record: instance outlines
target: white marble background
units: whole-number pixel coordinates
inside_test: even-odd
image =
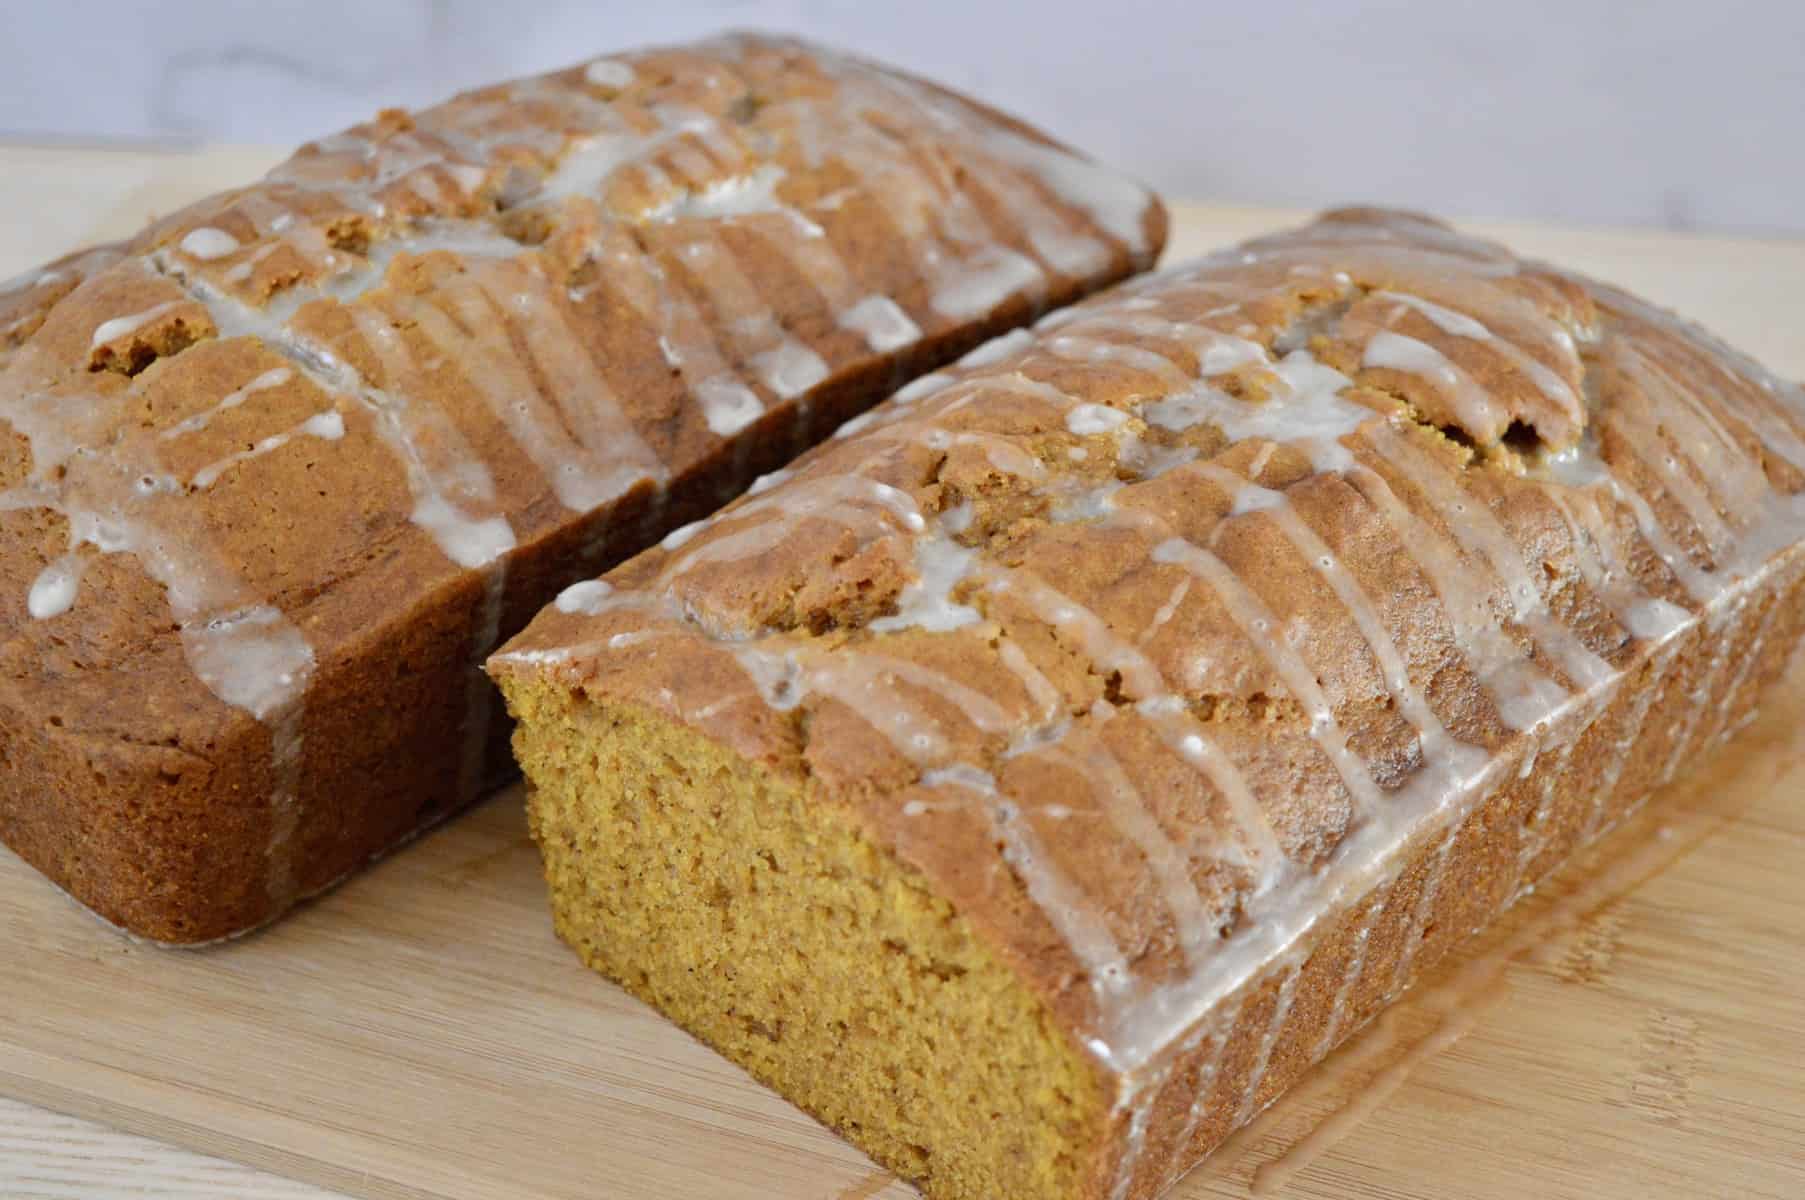
[[[1798,0],[1508,0],[1381,3],[1368,0],[1054,0],[1011,4],[981,0],[549,0],[17,0],[3,6],[7,35],[0,49],[0,136],[18,139],[206,139],[287,145],[361,118],[386,102],[418,105],[465,86],[579,60],[604,50],[732,26],[800,30],[900,62],[1011,108],[1178,196],[1223,202],[1323,205],[1351,199],[1411,204],[1457,214],[1619,225],[1805,233],[1805,4]]]

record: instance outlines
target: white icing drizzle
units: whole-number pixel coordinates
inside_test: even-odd
[[[1591,810],[1581,829],[1580,842],[1588,842],[1606,829],[1606,819],[1619,782],[1645,730],[1648,715],[1665,701],[1674,668],[1681,658],[1680,652],[1686,644],[1686,637],[1673,637],[1657,651],[1652,679],[1639,690],[1631,703],[1625,731],[1611,748],[1610,759],[1593,791]]]
[[[179,248],[190,257],[203,261],[224,257],[237,251],[241,246],[236,238],[221,230],[209,227],[200,227],[190,231],[179,241]]]
[[[1074,406],[1067,414],[1065,424],[1069,431],[1078,436],[1105,434],[1119,430],[1129,419],[1129,414],[1102,404],[1085,403]]]
[[[1725,672],[1729,669],[1733,642],[1729,635],[1730,628],[1739,621],[1748,600],[1744,599],[1720,606],[1707,614],[1702,625],[1703,633],[1713,647],[1707,667],[1687,693],[1687,710],[1673,738],[1673,746],[1657,777],[1658,786],[1664,787],[1671,782],[1694,748],[1693,737],[1710,708],[1709,701],[1721,691]],[[1728,705],[1729,692],[1722,692],[1725,698],[1719,704]]]
[[[328,349],[278,324],[275,318],[239,302],[198,279],[181,277],[165,259],[157,265],[184,284],[189,294],[207,307],[223,337],[249,333],[261,337],[265,345],[289,358],[293,368],[326,391],[360,403],[402,463],[416,503],[411,517],[453,562],[468,569],[483,569],[484,597],[476,615],[466,684],[458,801],[465,804],[480,791],[493,691],[480,667],[497,639],[507,576],[503,554],[514,546],[513,531],[504,516],[471,517],[460,504],[493,505],[495,489],[485,466],[472,453],[445,413],[424,403],[410,403],[371,385]],[[396,330],[375,310],[353,306],[346,312],[391,379],[415,379],[418,370]],[[312,418],[304,431],[319,436],[343,436],[342,419],[335,413]],[[285,803],[280,787],[274,797],[278,820],[275,844],[286,844],[292,829],[283,804],[294,805],[292,788]],[[288,850],[272,851],[272,886],[290,887]],[[404,396],[430,395],[430,390],[410,385]],[[260,443],[257,454],[275,448]]]
[[[737,267],[725,247],[712,235],[689,231],[677,254],[715,311],[736,313],[730,329],[756,376],[780,398],[797,398],[828,376],[829,368],[817,353],[792,337],[783,327],[747,277]]]
[[[576,613],[592,616],[598,615],[605,610],[603,603],[613,590],[607,582],[597,579],[584,581],[571,585],[559,593],[554,602],[559,612]]]
[[[1364,974],[1372,936],[1387,907],[1381,894],[1376,893],[1365,903],[1366,912],[1354,934],[1352,951],[1334,995],[1322,1032],[1311,1054],[1312,1060],[1321,1060],[1338,1043],[1348,1018],[1350,1002]]]
[[[1070,277],[1086,277],[1106,270],[1111,257],[1110,248],[1060,213],[1043,203],[1032,184],[1010,172],[985,171],[981,157],[966,143],[955,140],[956,153],[968,168],[977,167],[983,185],[994,194],[1021,226],[1034,253],[1056,271]],[[986,140],[986,151],[1009,151],[1028,141],[994,127]],[[1066,196],[1081,197],[1088,180],[1075,174],[1062,182],[1070,185],[1063,190]],[[1137,222],[1146,209],[1144,195],[1136,185],[1122,181],[1136,196],[1131,202]],[[1039,161],[1027,154],[1014,155],[1015,163],[1038,173]],[[1049,149],[1047,157],[1076,162],[1069,154]],[[1138,227],[1134,231],[1137,243],[1141,240]],[[960,127],[956,125],[948,131],[956,133]]]
[[[1230,495],[1232,511],[1266,513],[1313,571],[1329,585],[1372,653],[1386,687],[1402,715],[1416,731],[1421,747],[1425,771],[1448,771],[1457,779],[1477,770],[1484,757],[1483,751],[1454,740],[1411,679],[1409,667],[1383,622],[1375,604],[1283,494],[1250,483],[1224,468],[1208,464],[1190,467],[1225,490]]]
[[[489,273],[473,267],[462,282],[445,286],[437,298],[459,317],[457,325],[433,303],[414,302],[404,310],[422,334],[460,368],[528,456],[538,465],[561,502],[572,511],[587,512],[614,499],[645,480],[662,486],[667,472],[625,416],[620,403],[536,271]],[[526,355],[518,353],[511,336],[516,330],[526,346]],[[548,383],[541,389],[529,370],[535,367]]]
[[[1609,305],[1678,338],[1702,357],[1706,366],[1742,391],[1749,402],[1738,406],[1736,416],[1757,432],[1766,447],[1795,467],[1805,471],[1805,441],[1797,424],[1805,407],[1805,387],[1777,378],[1757,362],[1695,325],[1604,284],[1588,280],[1583,282]],[[1751,380],[1758,388],[1752,392],[1746,387]]]
[[[1616,526],[1603,515],[1596,491],[1570,489],[1548,489],[1547,496],[1562,514],[1572,534],[1576,565],[1587,585],[1605,601],[1624,628],[1638,638],[1659,641],[1689,619],[1686,610],[1662,598],[1648,595],[1638,587],[1618,544]]]
[[[624,90],[632,85],[636,76],[633,67],[628,63],[618,59],[603,58],[594,60],[587,64],[584,70],[584,77],[587,82],[600,87],[616,90]]]
[[[27,609],[32,618],[42,620],[63,614],[72,607],[77,596],[86,560],[78,552],[70,551],[47,565],[33,581],[28,594]]]
[[[1771,490],[1761,464],[1750,457],[1703,400],[1678,384],[1658,362],[1632,345],[1622,347],[1621,357],[1645,393],[1659,396],[1662,422],[1686,449],[1686,456],[1710,488],[1719,493],[1724,508],[1733,515],[1759,511]],[[1720,556],[1730,547],[1713,543],[1713,556]],[[1712,528],[1700,522],[1701,531]]]
[[[1742,693],[1755,669],[1762,661],[1762,657],[1775,626],[1785,610],[1785,606],[1776,602],[1769,605],[1767,613],[1750,642],[1714,716],[1713,729],[1700,741],[1701,750],[1708,750],[1721,744],[1730,734],[1731,715],[1736,698]],[[1751,709],[1750,717],[1757,714]]]
[[[324,231],[309,222],[298,219],[295,211],[276,200],[253,189],[234,198],[234,206],[252,225],[260,237],[279,236],[279,243],[297,256],[309,267],[328,277],[354,265],[354,256],[333,249]],[[356,191],[341,194],[347,200],[362,194]]]
[[[1031,700],[1039,709],[1039,721],[1042,726],[1050,726],[1058,720],[1065,708],[1064,698],[1057,688],[1014,641],[1006,638],[1000,641],[997,648],[999,657],[1005,667],[1021,681]]]
[[[1661,560],[1695,600],[1708,603],[1720,590],[1719,581],[1709,572],[1699,568],[1660,523],[1646,499],[1613,474],[1603,484],[1613,497],[1631,510],[1639,535],[1656,550]]]
[[[386,281],[393,263],[405,257],[417,258],[442,251],[466,258],[472,267],[479,267],[492,260],[513,259],[525,252],[526,247],[480,223],[443,219],[423,222],[406,234],[373,244],[362,257],[335,256],[341,262],[316,289],[345,303],[356,299]],[[296,299],[309,298],[315,293],[303,289],[292,292]]]
[[[1576,418],[1581,414],[1582,404],[1572,387],[1559,374],[1514,342],[1496,336],[1486,325],[1474,318],[1421,297],[1401,292],[1378,292],[1381,298],[1399,303],[1422,314],[1444,333],[1482,343],[1502,356],[1534,383],[1544,396],[1566,413]]]
[[[475,569],[496,561],[516,544],[512,527],[503,515],[479,516],[468,513],[463,505],[489,507],[495,503],[494,481],[443,411],[424,405],[403,403],[384,391],[369,387],[336,357],[326,357],[324,363],[343,376],[344,391],[362,399],[376,420],[377,429],[403,462],[415,500],[412,520],[434,538],[445,555],[460,566]],[[369,309],[355,308],[348,310],[360,334],[379,359],[389,380],[403,383],[402,395],[425,395],[417,367],[399,333],[381,313]]]
[[[880,76],[875,81],[892,93],[905,94],[923,113],[951,135],[968,168],[1003,202],[1016,220],[1026,228],[1037,252],[1066,274],[1100,268],[1095,240],[1048,210],[1031,190],[1021,187],[1010,174],[990,170],[981,158],[968,152],[980,144],[986,153],[1030,172],[1044,184],[1048,192],[1085,211],[1099,228],[1139,256],[1150,248],[1146,233],[1147,193],[1140,185],[1068,152],[1032,138],[1005,124],[975,123],[969,113],[904,76]]]
[[[222,278],[226,283],[236,286],[250,280],[258,266],[281,248],[283,243],[276,241],[270,241],[243,258],[223,273]]]
[[[655,257],[641,254],[633,241],[617,228],[606,231],[592,253],[607,267],[606,280],[637,314],[660,330],[659,344],[668,364],[680,374],[702,410],[710,431],[724,437],[738,433],[764,415],[764,402],[729,366],[707,323],[683,290],[673,285]]]
[[[1360,814],[1371,817],[1383,799],[1364,762],[1348,746],[1347,737],[1313,670],[1285,636],[1283,626],[1231,568],[1209,550],[1178,537],[1168,537],[1153,548],[1152,561],[1178,566],[1212,588],[1247,641],[1258,649],[1304,709],[1309,719],[1309,733],[1335,770]]]
[[[961,545],[950,537],[940,521],[915,541],[916,579],[906,586],[898,598],[898,612],[871,622],[870,628],[879,633],[915,626],[932,632],[945,632],[978,622],[982,618],[976,609],[952,600],[952,593],[970,574],[977,557],[976,552]]]
[[[1047,752],[1052,759],[1069,763],[1082,762],[1091,792],[1099,800],[1111,826],[1128,839],[1145,858],[1166,908],[1173,918],[1180,947],[1188,961],[1195,964],[1215,941],[1221,914],[1206,907],[1191,877],[1188,857],[1161,826],[1146,800],[1100,734],[1088,730],[1068,736],[1063,746]]]
[[[0,297],[10,297],[37,287],[50,285],[59,282],[66,277],[66,272],[50,270],[28,270],[0,282]]]
[[[1001,241],[981,211],[953,177],[927,178],[918,166],[898,162],[875,128],[866,127],[848,136],[849,131],[836,129],[835,157],[856,175],[913,252],[917,267],[930,286],[930,306],[944,316],[963,321],[989,313],[1014,296],[1025,295],[1038,306],[1045,294],[1046,274],[1040,263]],[[991,135],[994,126],[910,83],[842,61],[823,64],[854,105],[908,113],[946,134],[964,169],[1008,208],[1011,218],[1055,253],[1077,245],[1030,193],[965,148]],[[1143,191],[1142,212],[1149,205]]]
[[[1232,1125],[1237,1127],[1245,1122],[1257,1111],[1258,1095],[1270,1065],[1272,1054],[1283,1032],[1296,996],[1296,989],[1302,975],[1302,965],[1291,968],[1283,977],[1272,1014],[1262,1035],[1248,1079],[1244,1087]]]
[[[922,330],[895,301],[887,296],[871,294],[855,302],[841,313],[839,324],[860,334],[871,349],[880,352],[893,351],[912,344],[921,338]]]
[[[1428,496],[1440,510],[1451,515],[1447,524],[1464,550],[1485,562],[1503,585],[1515,619],[1529,630],[1575,683],[1584,686],[1600,685],[1613,675],[1610,667],[1549,613],[1518,548],[1489,507],[1469,495],[1454,475],[1431,464],[1421,447],[1389,425],[1376,426],[1372,443],[1381,456]]]
[[[161,431],[159,437],[168,440],[204,430],[218,415],[241,405],[255,394],[284,386],[294,379],[294,371],[287,367],[278,367],[265,372],[244,385],[230,392],[212,406]]]
[[[313,669],[313,652],[297,629],[270,605],[259,604],[212,616],[183,622],[182,637],[197,676],[222,699],[265,720],[298,696],[301,677]]]
[[[168,259],[153,254],[152,263],[208,309],[221,337],[252,336],[290,360],[291,367],[324,391],[359,401],[376,418],[375,425],[407,468],[408,483],[416,498],[415,522],[432,535],[450,559],[465,567],[481,566],[513,546],[513,534],[504,518],[468,518],[451,497],[461,495],[481,504],[493,501],[493,484],[484,465],[476,459],[446,415],[431,405],[407,403],[367,384],[357,372],[325,346],[287,329],[278,314],[249,306],[200,279],[190,277]],[[413,377],[415,368],[395,329],[376,311],[356,306],[345,310],[392,376]]]
[[[950,280],[942,283],[932,293],[931,304],[941,315],[957,320],[969,320],[991,312],[1010,297],[1033,288],[1045,278],[1043,272],[1031,259],[1010,249],[998,247],[976,252],[969,256]]]
[[[901,388],[891,397],[889,406],[893,408],[911,404],[948,386],[954,381],[952,376],[940,372],[933,372],[922,376]]]
[[[1076,885],[1055,867],[1036,836],[1029,818],[1015,802],[1002,798],[990,773],[961,764],[928,772],[921,782],[926,786],[957,786],[985,798],[995,834],[1003,840],[1002,859],[1021,881],[1024,888],[1083,965],[1092,986],[1102,999],[1119,995],[1128,987],[1132,972],[1108,928],[1081,897]]]
[[[157,456],[158,439],[127,431],[98,455],[80,440],[82,427],[71,411],[101,416],[109,403],[98,398],[39,395],[31,381],[46,377],[34,348],[28,346],[0,369],[0,414],[29,441],[33,466],[31,482],[0,497],[4,508],[47,508],[61,513],[68,522],[70,551],[32,581],[26,608],[37,619],[52,619],[69,611],[77,601],[83,561],[77,552],[85,543],[103,554],[128,553],[163,588],[187,662],[195,677],[221,702],[244,711],[270,729],[272,744],[272,832],[268,886],[278,904],[291,900],[294,883],[288,860],[290,836],[295,826],[302,767],[304,696],[316,666],[312,648],[299,630],[273,603],[257,598],[182,515],[183,494],[167,485],[168,476]],[[138,400],[136,382],[109,402],[124,409]]]
[[[784,482],[795,474],[790,468],[783,468],[757,477],[748,488],[747,496],[757,496]]]
[[[1165,744],[1206,777],[1227,805],[1234,830],[1247,843],[1245,852],[1234,846],[1224,847],[1220,856],[1227,861],[1252,869],[1254,876],[1253,892],[1260,893],[1277,884],[1283,878],[1289,864],[1271,825],[1245,779],[1229,757],[1205,731],[1203,724],[1190,715],[1181,697],[1169,694],[1141,700],[1135,708],[1160,734]]]
[[[1342,398],[1340,393],[1351,384],[1345,376],[1317,362],[1307,350],[1291,351],[1277,362],[1268,365],[1280,390],[1260,405],[1246,404],[1206,385],[1149,406],[1149,422],[1180,431],[1204,420],[1219,427],[1232,443],[1252,439],[1279,440],[1304,448],[1319,471],[1343,471],[1353,468],[1354,457],[1341,440],[1378,416],[1374,411]]]
[[[1684,508],[1687,516],[1699,531],[1712,555],[1721,555],[1735,537],[1717,510],[1714,502],[1701,482],[1696,481],[1674,453],[1666,448],[1666,440],[1654,417],[1633,405],[1620,405],[1607,414],[1605,420],[1622,433],[1626,442],[1643,462],[1659,479],[1664,491]],[[1672,415],[1672,408],[1663,408],[1663,418]]]
[[[659,543],[662,548],[668,551],[678,550],[707,528],[710,523],[708,519],[702,519],[679,527],[668,533]]]
[[[532,196],[534,203],[552,202],[568,197],[587,197],[599,202],[605,197],[610,183],[627,169],[641,166],[684,134],[702,129],[707,118],[691,113],[675,113],[665,110],[659,112],[661,127],[656,133],[644,134],[622,131],[618,118],[612,118],[601,132],[578,138],[564,152],[555,169],[540,182]]]
[[[975,445],[983,448],[987,462],[1002,474],[1030,480],[1042,480],[1047,474],[1046,467],[1034,455],[1011,439],[979,432],[963,431],[951,436],[947,444],[955,446]]]
[[[1116,1168],[1115,1180],[1110,1192],[1110,1200],[1127,1200],[1138,1166],[1146,1149],[1146,1134],[1152,1120],[1153,1105],[1118,1101],[1116,1112],[1126,1111],[1129,1118],[1122,1158]],[[1168,1074],[1162,1073],[1159,1087],[1163,1086]]]
[[[801,502],[789,502],[777,491],[746,500],[709,523],[733,523],[735,530],[714,538],[695,549],[673,557],[661,574],[661,581],[675,580],[696,567],[711,563],[730,563],[770,549],[807,520],[820,520],[856,527],[863,523],[871,506],[887,514],[902,531],[923,532],[928,524],[911,496],[896,488],[859,475],[814,476]],[[664,543],[667,550],[681,549],[699,530],[680,530]],[[744,519],[774,512],[775,518],[761,523]]]
[[[782,179],[782,172],[768,166],[760,171],[777,171],[762,198],[762,207],[716,212],[721,218],[770,212],[780,218],[765,240],[784,255],[836,313],[839,325],[865,339],[865,345],[883,355],[921,340],[921,329],[895,300],[878,292],[860,293],[849,269],[827,239],[828,232],[776,197],[776,180]],[[768,221],[759,227],[771,228]]]
[[[1104,674],[1121,672],[1124,692],[1136,701],[1156,699],[1170,693],[1157,667],[1134,645],[1114,632],[1098,615],[1029,572],[1018,569],[993,576],[988,586],[992,593],[1011,593],[1021,597],[1039,618],[1076,644],[1080,652]]]
[[[94,329],[90,344],[96,350],[112,342],[132,334],[182,305],[183,300],[170,300],[153,306],[139,312],[103,321]]]
[[[1455,545],[1401,502],[1381,475],[1369,468],[1359,466],[1350,476],[1396,532],[1402,544],[1411,548],[1415,564],[1427,576],[1452,626],[1456,643],[1494,702],[1501,720],[1510,729],[1528,730],[1543,720],[1565,700],[1566,690],[1535,667],[1524,650],[1503,633],[1490,609],[1484,587]]]
[[[1380,330],[1373,334],[1365,346],[1362,367],[1391,369],[1414,375],[1429,382],[1452,403],[1458,421],[1462,427],[1487,440],[1498,435],[1502,424],[1497,407],[1488,391],[1434,347],[1418,340],[1389,330]]]
[[[337,411],[329,410],[311,416],[290,430],[263,438],[245,450],[234,452],[199,469],[190,480],[190,487],[200,490],[208,489],[225,473],[238,465],[277,450],[297,437],[306,436],[328,441],[337,441],[345,435],[345,429],[342,418]]]
[[[897,679],[952,702],[979,728],[995,732],[1005,729],[1008,722],[1001,709],[981,693],[917,664],[873,655],[856,655],[831,665],[805,671],[804,678],[807,689],[835,698],[855,711],[870,724],[886,733],[903,753],[918,763],[944,762],[950,750],[943,734],[938,731],[938,723],[917,705],[895,704],[872,681]]]
[[[1545,770],[1535,810],[1521,832],[1518,855],[1516,881],[1512,889],[1513,895],[1530,881],[1530,872],[1535,862],[1546,849],[1550,836],[1548,828],[1557,800],[1557,790],[1571,765],[1574,753],[1591,727],[1591,721],[1585,727],[1571,734],[1553,765]]]
[[[1176,343],[1189,349],[1198,358],[1198,376],[1209,378],[1232,373],[1246,367],[1266,365],[1270,360],[1265,348],[1256,342],[1203,325],[1174,320],[1140,311],[1116,311],[1132,301],[1109,307],[1073,308],[1054,314],[1062,326],[1075,325],[1087,331],[1127,333],[1135,337]]]
[[[1131,643],[1119,637],[1095,614],[1028,573],[1018,570],[988,579],[992,592],[1010,592],[1023,597],[1040,619],[1076,640],[1080,652],[1102,673],[1121,671],[1127,692],[1136,699],[1135,710],[1157,730],[1166,744],[1207,778],[1223,798],[1241,846],[1223,847],[1224,860],[1254,869],[1256,893],[1270,889],[1284,874],[1287,862],[1270,825],[1242,776],[1186,710],[1182,698],[1168,690],[1156,667]]]
[[[957,361],[957,366],[969,370],[992,365],[1035,345],[1034,335],[1026,329],[1016,329],[981,344],[965,354]]]
[[[919,328],[892,298],[879,294],[860,295],[849,270],[828,239],[823,228],[781,200],[776,189],[786,173],[775,164],[765,164],[744,175],[705,182],[660,213],[661,220],[674,220],[683,217],[731,219],[773,214],[779,220],[765,240],[787,258],[822,296],[842,327],[860,334],[872,350],[885,353],[913,343],[922,336]],[[730,143],[722,155],[737,163],[743,158]],[[794,359],[798,352],[794,343],[783,343],[780,352]],[[708,164],[703,164],[691,183],[707,179]],[[770,229],[770,223],[751,223],[754,228]]]
[[[1193,582],[1192,578],[1186,577],[1179,580],[1168,597],[1155,612],[1152,620],[1135,639],[1142,644],[1151,640],[1172,618],[1176,613],[1191,589]]]
[[[1462,822],[1454,822],[1449,825],[1431,856],[1409,926],[1404,934],[1402,951],[1395,966],[1387,995],[1400,993],[1409,981],[1410,973],[1425,940],[1426,931],[1446,875],[1453,850],[1463,826]]]
[[[800,397],[827,378],[830,372],[824,360],[812,350],[792,338],[785,337],[773,348],[753,355],[752,362],[761,379],[780,397],[790,399]]]
[[[1148,207],[1146,189],[1122,176],[1076,156],[1017,134],[1014,130],[998,125],[986,140],[986,148],[998,156],[1033,171],[1054,193],[1073,198],[1097,223],[1100,228],[1139,256],[1150,249],[1145,226]]]
[[[1223,1060],[1226,1056],[1232,1033],[1238,1024],[1240,1015],[1248,997],[1244,995],[1232,1005],[1232,1010],[1214,1024],[1214,1033],[1207,1027],[1194,1036],[1186,1051],[1174,1057],[1172,1070],[1209,1037],[1214,1037],[1215,1051],[1199,1065],[1193,1098],[1174,1144],[1173,1161],[1158,1195],[1173,1186],[1191,1164],[1186,1159],[1186,1152],[1202,1123],[1215,1092]],[[1135,1173],[1134,1167],[1144,1145],[1144,1139],[1140,1142],[1131,1142],[1128,1154],[1117,1175],[1117,1188],[1125,1191],[1132,1183]],[[1131,1091],[1125,1097],[1127,1103],[1133,1105],[1137,1096]],[[1141,1109],[1151,1112],[1150,1106],[1140,1105]]]

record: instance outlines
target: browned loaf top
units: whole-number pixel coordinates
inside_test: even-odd
[[[1604,824],[1634,745],[1659,746],[1659,762],[1636,763],[1637,788],[1724,735],[1744,680],[1783,651],[1797,620],[1759,600],[1805,532],[1805,396],[1690,326],[1600,284],[1525,260],[1420,216],[1357,210],[1116,288],[920,380],[711,519],[679,530],[605,579],[574,586],[490,662],[495,674],[532,677],[653,708],[851,812],[866,834],[930,882],[998,951],[1117,1086],[1111,1173],[1095,1195],[1150,1195],[1216,1121],[1215,1139],[1271,1098],[1260,1076],[1345,1034],[1350,987],[1383,905],[1372,903],[1341,967],[1354,973],[1295,986],[1312,937],[1417,857],[1413,931],[1388,979],[1407,979],[1428,920],[1464,921],[1459,936],[1488,914],[1479,902],[1442,915],[1434,894],[1456,825],[1508,786],[1588,810],[1580,836]],[[1499,903],[1547,868],[1548,813],[1534,809],[1520,850],[1494,829],[1482,887]],[[1705,645],[1694,677],[1701,700],[1668,705],[1661,683],[1675,647]],[[1235,1004],[1264,986],[1254,1040],[1174,1065],[1235,1024]],[[1236,1057],[1238,1100],[1207,1083],[1224,1052]],[[1611,733],[1573,760],[1581,730],[1608,709]],[[1597,800],[1556,792],[1570,764]],[[1701,631],[1761,626],[1713,649]],[[1312,1026],[1292,1036],[1285,1013],[1309,1004]],[[1638,742],[1653,709],[1663,738]],[[1143,1152],[1145,1130],[1158,1128],[1161,1150]]]
[[[1164,237],[1164,214],[1148,193],[1002,116],[914,79],[794,41],[737,35],[687,47],[629,54],[470,93],[414,115],[398,111],[305,147],[261,182],[196,203],[124,243],[76,254],[0,288],[0,411],[10,427],[0,502],[4,667],[0,674],[0,838],[109,920],[161,940],[198,941],[255,926],[472,796],[502,759],[482,657],[568,582],[590,575],[718,503],[905,380],[1038,312],[1151,263]]]

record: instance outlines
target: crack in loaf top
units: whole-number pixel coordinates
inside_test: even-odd
[[[747,35],[606,59],[554,74],[475,91],[414,115],[397,111],[306,147],[256,185],[196,203],[129,241],[72,256],[0,287],[0,410],[14,431],[5,468],[9,587],[0,598],[13,649],[11,672],[90,690],[91,725],[130,738],[144,696],[120,696],[101,670],[182,648],[176,659],[221,700],[266,721],[291,710],[323,655],[350,653],[405,602],[481,567],[490,581],[490,638],[507,555],[611,501],[654,516],[665,483],[719,455],[725,437],[789,438],[811,395],[918,343],[1152,262],[1164,219],[1150,195],[1001,116],[915,80],[793,41]]]
[[[653,705],[840,803],[994,935],[1105,1062],[1126,1071],[1145,1063],[1285,944],[1381,848],[1489,787],[1501,761],[1623,677],[1622,667],[1689,624],[1801,533],[1805,398],[1698,331],[1611,289],[1536,265],[1422,217],[1355,210],[1121,287],[982,348],[948,371],[919,381],[736,504],[595,582],[575,586],[490,663],[493,673],[537,672],[594,696]]]

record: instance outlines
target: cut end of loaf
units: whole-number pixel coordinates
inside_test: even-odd
[[[502,683],[519,724],[515,747],[531,784],[530,823],[544,857],[557,932],[590,966],[613,979],[937,1200],[1049,1199],[1082,1196],[1095,1167],[1080,1151],[1097,1145],[1110,1102],[1092,1062],[1055,1026],[1045,1009],[946,902],[803,783],[749,762],[670,719],[637,705],[595,702],[539,679],[512,677]]]

